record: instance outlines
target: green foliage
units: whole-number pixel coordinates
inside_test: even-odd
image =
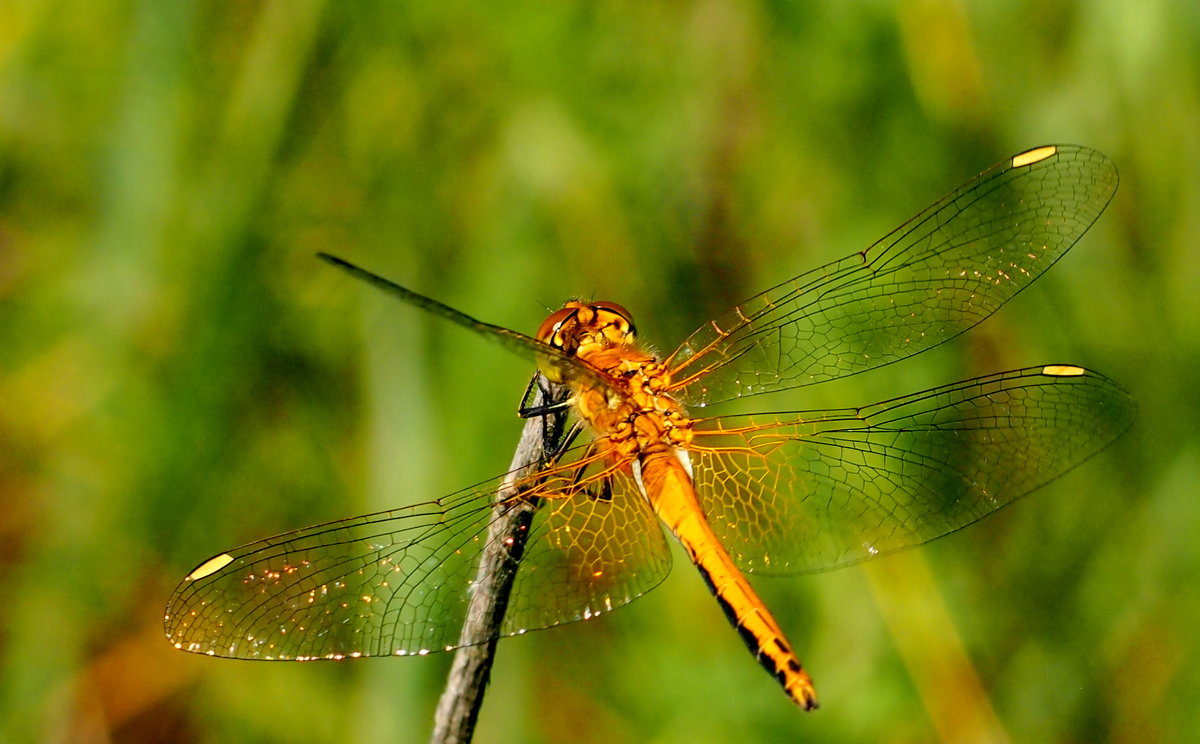
[[[804,270],[859,249],[992,162],[1037,144],[1078,141],[1108,154],[1122,171],[1122,186],[1107,214],[1047,277],[957,344],[900,365],[786,400],[790,407],[857,405],[968,376],[1039,363],[1074,362],[1098,369],[1129,387],[1142,409],[1134,430],[1104,454],[1033,497],[966,532],[871,567],[791,580],[756,580],[814,676],[825,707],[803,716],[747,655],[693,571],[682,565],[664,586],[614,616],[504,642],[476,741],[959,741],[1000,731],[1013,741],[1181,740],[1196,730],[1200,451],[1198,438],[1200,188],[1199,16],[1185,3],[1097,4],[784,3],[216,3],[7,2],[0,27],[0,662],[0,741],[423,741],[447,659],[291,664],[229,662],[177,653],[161,638],[161,611],[173,584],[206,555],[286,529],[440,496],[501,471],[520,431],[514,412],[530,368],[524,361],[363,288],[313,258],[316,251],[334,252],[487,321],[529,332],[568,295],[614,299],[636,313],[642,336],[663,351],[725,306]]]

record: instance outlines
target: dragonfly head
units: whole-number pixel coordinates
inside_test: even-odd
[[[636,330],[629,311],[616,303],[604,301],[585,302],[572,300],[546,318],[539,327],[535,338],[572,356],[579,355],[580,350],[593,348],[604,349],[631,344],[635,340]],[[542,372],[550,381],[563,382],[563,371],[552,359],[544,358],[538,363]]]

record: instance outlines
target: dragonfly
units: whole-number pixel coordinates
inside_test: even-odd
[[[936,347],[984,320],[1058,261],[1101,215],[1117,189],[1118,171],[1104,155],[1087,147],[1055,145],[1028,150],[989,168],[866,249],[780,283],[707,322],[662,359],[640,343],[629,311],[613,302],[572,300],[550,315],[533,336],[483,322],[331,255],[320,257],[405,301],[532,358],[545,379],[565,387],[573,423],[567,443],[536,472],[496,477],[434,501],[299,529],[223,552],[201,563],[180,582],[165,611],[165,633],[174,647],[194,653],[246,659],[301,660],[424,655],[604,615],[655,588],[671,570],[670,536],[677,540],[756,659],[801,709],[819,704],[812,682],[779,624],[746,576],[802,574],[844,567],[934,540],[980,520],[1069,471],[1114,441],[1134,420],[1137,405],[1118,383],[1076,364],[1048,364],[981,376],[869,405],[836,409],[707,416],[716,405],[864,373]],[[485,552],[511,547],[493,528],[506,509],[533,506],[503,619],[487,628],[464,625]]]

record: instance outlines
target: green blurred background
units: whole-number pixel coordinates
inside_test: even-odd
[[[935,2],[398,3],[11,0],[0,7],[0,741],[423,742],[449,658],[304,664],[229,662],[175,652],[161,635],[162,608],[175,582],[204,557],[244,541],[325,520],[437,497],[503,470],[521,427],[514,414],[530,363],[378,294],[314,259],[315,250],[336,252],[478,317],[529,332],[568,295],[614,299],[634,311],[643,337],[665,351],[717,310],[800,271],[858,250],[988,165],[1039,143],[1078,142],[1108,153],[1123,175],[1110,210],[1058,267],[972,334],[918,359],[768,405],[809,407],[863,403],[976,374],[1047,362],[1084,363],[1120,380],[1140,402],[1133,432],[1076,472],[986,522],[921,550],[834,574],[756,581],[813,674],[825,707],[801,714],[752,660],[691,568],[679,565],[663,587],[609,618],[503,641],[476,742],[1175,741],[1200,732],[1198,443],[1200,171],[1200,4],[1188,3]]]

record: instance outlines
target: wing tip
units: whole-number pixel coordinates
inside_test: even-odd
[[[234,558],[228,553],[223,553],[207,560],[201,564],[185,577],[185,581],[193,581],[201,579],[214,574],[233,562]]]
[[[1082,376],[1089,374],[1087,370],[1081,367],[1073,365],[1048,365],[1041,368],[1041,374],[1052,377],[1075,377]]]
[[[1031,165],[1046,159],[1056,154],[1059,148],[1053,144],[1032,149],[1019,154],[1013,157],[1011,164],[1013,168],[1017,168]]]

